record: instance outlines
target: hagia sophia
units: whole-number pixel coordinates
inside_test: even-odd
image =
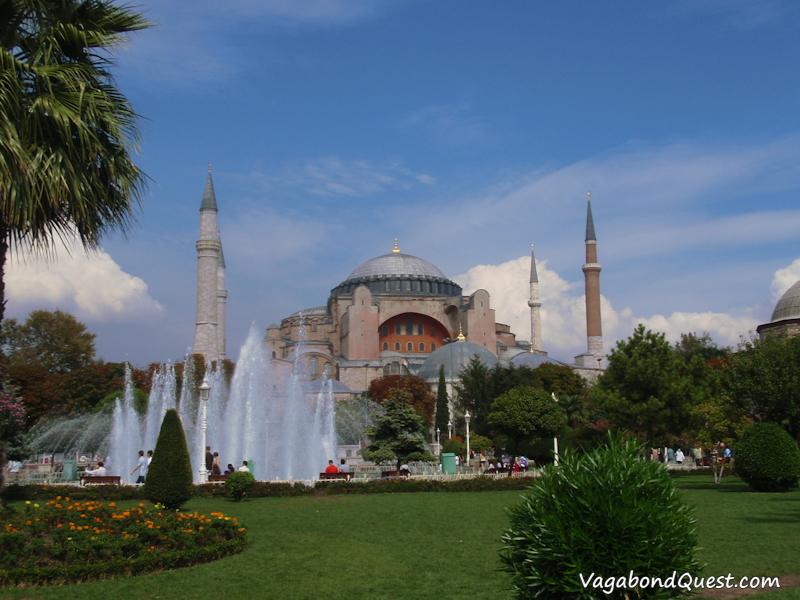
[[[481,289],[465,296],[460,286],[427,260],[401,252],[395,236],[394,248],[388,253],[369,260],[356,267],[347,279],[332,289],[325,304],[298,311],[267,328],[263,344],[275,373],[286,375],[303,368],[312,385],[324,377],[334,380],[334,393],[339,399],[366,391],[373,380],[386,375],[416,374],[436,386],[442,366],[449,385],[457,381],[461,369],[475,354],[490,368],[498,364],[535,367],[545,362],[565,364],[548,357],[542,346],[539,287],[533,245],[531,251],[530,290],[531,331],[529,339],[523,340],[505,324],[497,323],[489,292]],[[210,168],[200,207],[200,238],[197,242],[198,264],[197,322],[193,351],[211,361],[226,358],[225,335],[225,261],[217,223],[218,208]],[[593,379],[606,367],[602,346],[599,276],[601,268],[597,261],[596,238],[589,197],[587,213],[585,266],[587,321],[587,352],[576,357],[569,366],[588,379]]]

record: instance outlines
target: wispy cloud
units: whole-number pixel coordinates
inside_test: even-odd
[[[700,13],[711,14],[718,18],[723,26],[738,29],[752,29],[777,23],[791,11],[791,4],[783,0],[678,0],[667,5],[664,10],[676,16],[686,16]]]
[[[398,128],[424,132],[429,137],[437,143],[448,146],[461,147],[466,145],[489,144],[496,142],[497,136],[492,134],[486,121],[475,114],[470,106],[464,103],[452,105],[432,105],[424,107],[396,119],[395,124]]]

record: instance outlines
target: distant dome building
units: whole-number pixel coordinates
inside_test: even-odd
[[[756,330],[762,340],[767,334],[784,334],[792,336],[800,335],[800,281],[798,281],[787,290],[778,301],[772,314],[770,322],[758,326]]]

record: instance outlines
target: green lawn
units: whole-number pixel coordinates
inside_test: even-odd
[[[238,504],[223,500],[194,500],[186,507],[207,513],[218,510],[239,518],[249,529],[249,547],[244,553],[213,563],[154,575],[44,589],[2,590],[0,598],[117,599],[284,599],[437,599],[509,599],[504,576],[497,571],[500,533],[507,523],[504,508],[516,502],[519,492],[488,492],[484,493],[429,493],[273,499],[255,499]],[[800,574],[800,492],[781,494],[756,494],[736,479],[715,487],[712,478],[681,480],[688,500],[696,505],[700,526],[701,561],[707,563],[705,575],[763,575]],[[769,600],[800,600],[798,589],[748,597]]]

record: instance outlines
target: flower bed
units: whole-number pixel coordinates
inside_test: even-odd
[[[113,503],[71,501],[69,497],[58,496],[56,500],[41,504],[28,501],[22,510],[7,508],[0,512],[0,586],[55,585],[117,576],[134,575],[208,562],[241,551],[246,543],[246,530],[234,519],[215,512],[207,516],[194,512],[168,511],[141,503],[132,508],[120,508]]]

